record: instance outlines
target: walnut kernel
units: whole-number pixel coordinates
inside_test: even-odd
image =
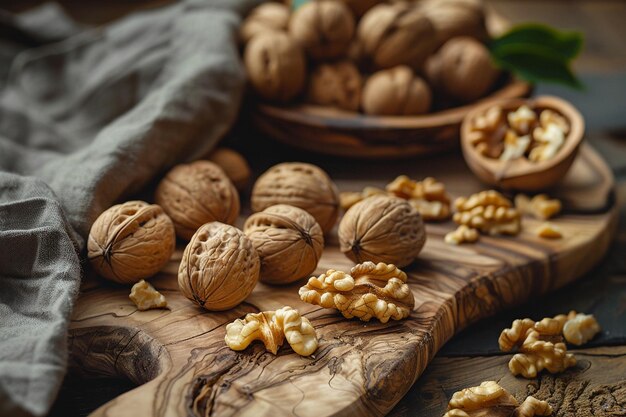
[[[512,207],[512,203],[497,191],[490,190],[474,194],[468,198],[464,197],[460,197],[455,200],[455,206],[458,212],[454,214],[453,218],[456,223],[460,225],[465,225],[477,229],[483,233],[492,235],[503,234],[514,235],[519,233],[521,229],[520,213]]]
[[[405,200],[395,197],[381,195],[368,198],[354,205],[346,212],[339,225],[338,232],[340,250],[349,258],[356,262],[368,261],[389,263],[402,267],[412,263],[421,251],[426,239],[426,234],[422,218],[418,211]]]
[[[461,225],[454,231],[450,232],[445,235],[444,239],[445,243],[457,245],[464,243],[472,243],[477,241],[479,237],[478,231],[465,225]]]
[[[329,232],[335,224],[339,211],[339,196],[335,185],[327,174],[317,166],[305,163],[297,163],[282,163],[274,166],[261,175],[254,185],[251,197],[251,203],[253,211],[257,212],[277,204],[286,204],[300,208],[310,213],[320,225],[325,233]]]
[[[408,199],[409,203],[420,213],[425,221],[438,220],[446,220],[450,215],[450,199],[445,189],[445,185],[434,178],[428,177],[421,181],[416,181],[412,180],[405,175],[401,175],[386,186],[387,191],[396,196],[401,198]]]
[[[533,197],[532,199],[522,193],[515,196],[515,207],[523,214],[529,214],[538,219],[546,220],[555,216],[562,210],[562,203],[557,199],[552,199],[546,194],[540,194]]]
[[[225,342],[232,350],[245,350],[253,341],[258,340],[262,342],[267,350],[275,355],[286,339],[296,354],[307,357],[316,351],[318,345],[317,336],[315,330],[307,318],[300,315],[298,311],[286,306],[278,310],[247,314],[244,319],[238,319],[226,326]]]
[[[287,284],[309,275],[315,270],[322,253],[324,245],[323,233],[321,227],[309,213],[299,208],[287,205],[275,205],[252,215],[245,221],[244,232],[252,242],[259,255],[261,263],[260,277],[261,281],[272,284]]]
[[[537,230],[537,236],[548,239],[559,239],[563,237],[561,230],[557,226],[553,224],[548,222],[543,222]]]
[[[407,277],[405,273],[392,264],[365,262],[352,268],[350,274],[340,271],[330,270],[318,277],[311,277],[306,285],[300,288],[299,293],[301,299],[306,302],[328,308],[336,308],[347,318],[357,317],[363,321],[369,321],[373,316],[385,324],[389,319],[398,320],[408,317],[414,306],[414,296],[406,283]]]
[[[163,308],[167,307],[167,302],[164,296],[149,283],[142,279],[142,280],[133,285],[129,297],[137,307],[141,311],[152,309]]]
[[[91,265],[98,274],[110,280],[120,283],[134,283],[143,278],[149,277],[160,271],[169,260],[175,248],[174,224],[159,205],[151,205],[142,201],[130,201],[112,207],[103,212],[92,225],[88,239],[88,258]]]
[[[568,342],[578,346],[582,345],[594,338],[596,334],[600,332],[601,328],[593,315],[588,315],[581,313],[579,313],[565,322],[563,329],[563,335]]]
[[[347,210],[355,204],[365,199],[374,195],[382,195],[386,194],[386,190],[375,187],[366,187],[360,192],[340,192],[340,205],[343,210]]]
[[[175,167],[168,173],[158,185],[155,195],[156,201],[171,218],[174,223],[177,235],[182,239],[189,240],[199,227],[208,222],[217,221],[232,224],[238,218],[240,207],[239,196],[233,184],[219,166],[211,162],[202,160],[186,164],[182,164]]]
[[[229,309],[239,304],[252,292],[259,278],[260,262],[257,252],[252,243],[243,232],[232,226],[217,222],[211,222],[200,227],[192,237],[184,251],[178,274],[178,282],[181,292],[188,298],[207,310],[214,311],[220,311]]]

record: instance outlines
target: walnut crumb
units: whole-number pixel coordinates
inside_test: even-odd
[[[139,310],[143,311],[153,309],[163,308],[167,307],[167,302],[164,296],[159,292],[150,284],[144,280],[141,280],[132,287],[129,297],[135,304]]]
[[[549,222],[544,222],[546,223],[541,224],[537,230],[537,236],[548,239],[558,239],[564,237],[559,227]]]

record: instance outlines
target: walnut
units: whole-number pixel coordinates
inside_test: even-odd
[[[460,225],[465,225],[477,229],[483,233],[492,235],[503,234],[515,235],[519,233],[521,229],[520,213],[512,207],[512,203],[501,194],[493,190],[478,193],[473,195],[468,198],[464,197],[457,198],[455,202],[455,206],[458,212],[454,214],[453,218],[456,223]]]
[[[513,321],[511,328],[508,328],[502,331],[498,341],[500,350],[504,352],[509,352],[515,347],[520,347],[526,337],[526,333],[535,326],[535,321],[528,318],[523,319],[518,319]]]
[[[357,111],[359,107],[361,98],[362,78],[358,70],[355,65],[348,61],[340,61],[336,63],[321,64],[314,69],[310,78],[308,92],[307,96],[309,101],[315,104],[327,106],[332,106],[351,111]]]
[[[466,0],[426,0],[419,3],[420,8],[429,19],[433,25],[437,35],[438,43],[441,45],[450,39],[461,36],[468,36],[480,40],[484,40],[488,38],[487,28],[485,22],[485,13],[483,5],[481,1]]]
[[[446,192],[444,184],[431,177],[428,177],[421,181],[415,181],[402,174],[386,186],[387,191],[400,198],[408,199],[409,203],[420,213],[425,221],[436,220],[446,220],[450,215],[450,199]]]
[[[299,208],[287,205],[275,205],[250,216],[245,223],[244,230],[259,254],[261,263],[260,277],[261,281],[272,284],[285,284],[293,282],[308,275],[314,271],[323,251],[324,241],[322,229],[312,216],[307,212]]]
[[[548,222],[543,222],[539,227],[536,232],[538,236],[543,238],[550,239],[559,239],[563,237],[563,235],[559,227],[553,224]]]
[[[568,353],[565,344],[561,342],[555,343],[541,340],[541,334],[535,330],[528,330],[526,338],[520,348],[520,353],[515,354],[509,362],[509,368],[513,375],[521,375],[526,378],[535,378],[539,372],[545,369],[551,373],[559,373],[576,364],[576,360],[572,354]]]
[[[306,62],[303,50],[285,33],[269,31],[261,33],[253,38],[247,45],[244,52],[244,63],[250,83],[257,94],[264,99],[279,102],[287,102],[302,92],[305,85],[306,73]]]
[[[472,243],[477,241],[479,237],[478,230],[468,227],[464,225],[460,225],[455,231],[450,232],[445,235],[444,239],[445,243],[457,245],[464,243]]]
[[[315,352],[318,346],[317,336],[315,330],[307,318],[300,315],[298,311],[286,306],[278,310],[247,314],[244,319],[238,319],[226,326],[225,342],[232,350],[243,350],[256,340],[261,341],[269,352],[276,354],[279,347],[283,345],[285,338],[296,354],[303,356],[308,356]]]
[[[130,201],[112,207],[103,212],[92,225],[88,239],[88,258],[91,265],[98,274],[110,280],[120,283],[134,283],[143,278],[149,277],[160,271],[169,260],[175,248],[175,241],[174,224],[159,205],[151,205],[142,201]]]
[[[555,157],[558,152],[562,147],[565,141],[565,132],[556,124],[550,124],[545,127],[538,127],[533,130],[533,137],[538,144],[530,151],[528,159],[534,162],[538,162],[548,160]]]
[[[487,94],[501,73],[492,62],[490,54],[484,45],[470,37],[457,37],[449,40],[430,58],[425,67],[427,77],[435,91],[439,91],[444,95],[454,100],[466,103],[474,101]]]
[[[256,35],[269,31],[286,31],[290,16],[290,11],[288,6],[284,4],[273,2],[268,2],[255,7],[246,18],[242,24],[239,33],[239,38],[241,42],[245,44]]]
[[[370,9],[376,5],[380,3],[384,2],[384,0],[342,0],[352,11],[356,17],[360,17],[366,13]]]
[[[550,125],[554,125],[558,127],[564,134],[568,134],[570,129],[569,123],[567,121],[564,117],[555,111],[550,109],[546,109],[541,111],[539,119],[541,127],[546,128]]]
[[[387,196],[373,196],[354,205],[346,212],[339,225],[338,233],[340,249],[347,257],[356,262],[372,261],[390,263],[402,267],[412,263],[421,251],[426,239],[424,224],[421,216],[418,211],[405,200],[399,198]]]
[[[535,196],[531,199],[527,196],[523,194],[518,194],[515,198],[515,207],[523,214],[529,214],[538,219],[545,220],[550,219],[560,213],[562,206],[561,202],[557,199],[552,199],[546,194],[540,194]]]
[[[382,3],[372,8],[361,18],[357,30],[357,37],[363,53],[371,65],[378,69],[390,68],[400,65],[406,65],[418,70],[437,47],[437,39],[435,29],[432,23],[416,6],[405,1],[393,4]]]
[[[519,407],[516,399],[495,381],[485,381],[477,387],[467,388],[453,394],[448,406],[448,411],[443,417],[507,417],[514,416],[521,417],[546,416],[552,414],[552,409],[547,402],[538,400],[530,395]]]
[[[231,149],[222,147],[216,149],[208,156],[208,160],[218,165],[232,182],[238,190],[243,190],[249,183],[251,172],[249,165],[245,158],[239,153]]]
[[[129,297],[137,307],[141,311],[152,309],[163,308],[167,307],[167,302],[164,296],[159,292],[149,283],[142,279],[142,280],[133,285]]]
[[[251,198],[252,211],[258,212],[277,204],[286,204],[300,208],[310,213],[320,225],[325,233],[329,232],[335,224],[339,210],[339,196],[335,185],[326,173],[315,165],[293,162],[295,163],[282,163],[274,166],[261,175],[253,187]]]
[[[177,235],[182,239],[189,240],[199,227],[208,222],[217,221],[232,224],[238,217],[240,209],[240,203],[237,191],[232,183],[221,168],[212,162],[202,160],[186,164],[182,164],[175,167],[165,176],[158,186],[155,195],[156,201],[171,218],[174,223]]]
[[[579,313],[565,322],[563,329],[563,335],[568,342],[578,346],[582,345],[594,338],[594,337],[601,329],[598,323],[593,315],[588,315],[581,313]]]
[[[357,317],[363,321],[369,321],[373,316],[385,324],[390,319],[399,320],[408,317],[414,306],[414,296],[406,283],[407,277],[405,273],[392,264],[365,262],[352,268],[350,274],[340,271],[330,270],[318,277],[311,277],[306,285],[300,288],[299,293],[301,299],[306,302],[328,308],[336,308],[347,318]]]
[[[347,210],[355,204],[365,199],[374,195],[382,195],[386,194],[386,190],[375,187],[366,187],[360,192],[340,192],[340,205],[343,210]]]
[[[430,89],[423,79],[415,75],[408,66],[398,66],[390,69],[378,71],[368,78],[364,85],[361,104],[364,112],[371,115],[413,115],[425,113],[430,109],[432,98]]]
[[[355,24],[354,17],[348,7],[340,1],[332,0],[319,0],[305,3],[294,12],[289,23],[289,35],[303,48],[307,55],[314,59],[327,59],[341,57],[347,50],[355,33]]]
[[[178,273],[178,282],[181,292],[188,298],[207,310],[214,311],[220,311],[229,309],[239,304],[252,292],[259,278],[260,262],[257,252],[252,243],[243,232],[232,226],[217,222],[212,222],[201,226],[193,236],[184,251]]]

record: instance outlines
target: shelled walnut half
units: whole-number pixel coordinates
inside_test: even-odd
[[[522,417],[545,416],[552,414],[552,408],[547,402],[539,400],[531,396],[527,397],[524,402],[520,405],[515,398],[495,381],[486,381],[475,387],[470,387],[454,393],[449,403],[447,413],[442,417]]]
[[[521,229],[521,221],[519,211],[513,207],[512,202],[498,192],[493,190],[479,192],[468,197],[460,197],[455,200],[455,207],[457,210],[453,217],[454,221],[458,224],[477,229],[483,233],[491,235],[505,234],[510,235],[515,235],[519,233]]]
[[[349,274],[341,271],[330,270],[318,277],[311,277],[306,285],[300,288],[299,293],[301,299],[306,302],[328,308],[336,308],[347,318],[357,317],[363,321],[369,321],[373,316],[385,324],[389,319],[400,320],[408,317],[414,306],[414,297],[407,283],[407,275],[395,266],[391,264],[364,262],[353,267]]]
[[[455,231],[450,232],[445,235],[444,240],[447,244],[458,245],[464,243],[472,243],[478,241],[479,235],[477,229],[471,228],[465,225],[459,225]]]
[[[446,192],[445,185],[434,178],[428,177],[421,181],[415,181],[402,174],[386,186],[387,191],[396,196],[402,198],[407,199],[412,206],[420,213],[425,221],[438,220],[443,220],[448,219],[451,213],[450,206],[450,198]]]
[[[523,214],[528,214],[538,219],[547,220],[559,214],[562,208],[561,202],[557,199],[552,199],[546,194],[539,194],[531,198],[524,194],[519,194],[515,196],[515,207]]]
[[[278,310],[247,314],[244,319],[238,319],[226,326],[225,342],[232,350],[245,350],[253,341],[258,340],[264,344],[267,351],[276,354],[279,347],[283,345],[285,338],[296,354],[303,356],[308,356],[315,352],[318,346],[317,336],[314,328],[306,317],[302,317],[298,311],[288,306],[286,306]]]

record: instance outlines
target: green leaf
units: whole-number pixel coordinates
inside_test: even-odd
[[[582,88],[582,84],[573,73],[570,68],[570,63],[581,52],[583,41],[581,33],[571,32],[561,32],[544,25],[534,24],[525,24],[514,27],[508,32],[492,41],[489,46],[492,57],[499,66],[512,72],[521,78],[531,82],[546,82],[559,83],[578,89]]]

